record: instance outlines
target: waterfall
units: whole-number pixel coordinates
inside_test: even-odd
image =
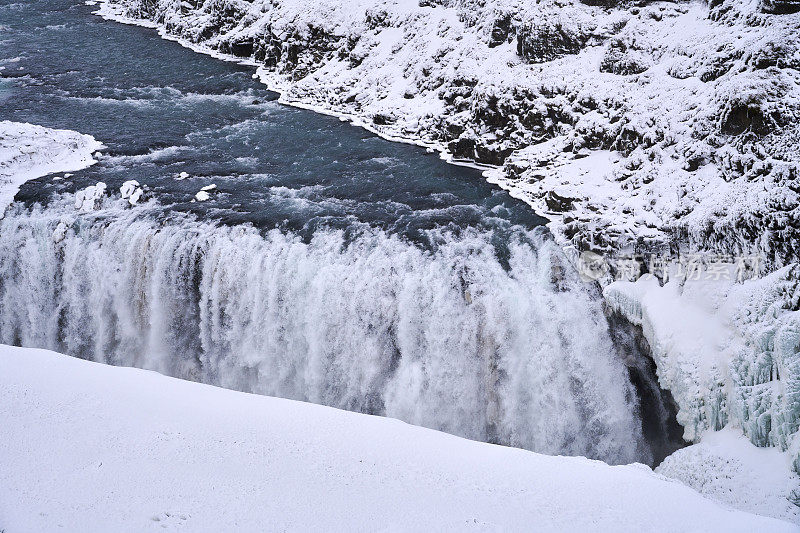
[[[64,196],[46,206],[13,204],[0,224],[0,343],[53,349],[82,358],[145,369],[240,390],[300,400],[389,417],[467,437],[554,454],[583,455],[613,463],[652,460],[643,438],[637,398],[623,361],[616,352],[597,294],[566,267],[560,250],[543,231],[516,230],[501,252],[490,230],[432,230],[428,247],[379,230],[366,228],[350,231],[318,229],[308,239],[284,230],[261,231],[248,226],[226,226],[147,205],[123,210],[121,201],[108,198],[98,212],[78,213]]]

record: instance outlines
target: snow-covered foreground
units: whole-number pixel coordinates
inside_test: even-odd
[[[91,154],[104,147],[101,143],[90,136],[67,130],[56,130],[30,124],[0,121],[0,218],[13,199],[20,186],[27,181],[50,173],[76,171],[96,163]]]
[[[240,393],[166,377],[147,371],[101,365],[47,351],[2,346],[0,350],[0,528],[9,532],[49,530],[96,531],[158,529],[219,530],[389,529],[403,530],[494,529],[498,530],[731,531],[799,531],[788,523],[724,508],[679,483],[666,480],[640,465],[615,467],[581,458],[553,457],[466,440],[392,420],[286,400]]]

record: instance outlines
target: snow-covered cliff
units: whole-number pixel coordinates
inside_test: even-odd
[[[644,250],[675,246],[732,253],[761,253],[778,266],[796,261],[800,130],[800,47],[800,4],[793,0],[714,0],[710,2],[639,2],[550,0],[534,3],[511,0],[355,0],[344,4],[335,0],[111,0],[104,12],[153,20],[167,33],[211,49],[257,61],[263,81],[283,92],[284,100],[350,115],[384,134],[425,141],[449,150],[454,156],[502,166],[489,177],[553,217],[553,231],[582,249],[633,247]]]

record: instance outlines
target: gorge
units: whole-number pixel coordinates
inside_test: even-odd
[[[152,30],[116,24],[99,39],[92,27],[111,23],[87,15],[98,7],[40,0],[2,7],[4,34],[0,94],[3,119],[80,130],[107,145],[89,168],[24,183],[0,223],[0,343],[50,349],[113,365],[134,366],[204,383],[396,418],[457,435],[557,455],[581,455],[615,464],[641,462],[654,466],[675,450],[729,424],[758,446],[782,449],[790,459],[781,509],[746,508],[786,519],[798,518],[796,481],[800,463],[800,341],[796,276],[798,52],[791,38],[800,27],[800,16],[757,5],[650,2],[601,6],[570,2],[529,6],[513,2],[358,2],[343,10],[330,3],[287,2],[114,0],[98,6],[103,16],[148,25],[189,47],[245,63],[221,62],[159,40]],[[719,285],[662,280],[582,280],[573,259],[581,252],[759,254],[765,259],[757,279]],[[391,139],[419,143],[455,162],[493,165],[453,166],[421,148],[386,141],[337,119],[283,106],[283,102],[335,114]],[[724,333],[712,339],[679,338],[695,317]],[[135,179],[142,201],[131,202],[121,190]],[[692,30],[680,43],[669,39],[679,25]],[[97,200],[74,202],[90,186]],[[69,44],[51,56],[52,39]]]

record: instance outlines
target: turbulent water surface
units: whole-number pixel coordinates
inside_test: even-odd
[[[652,443],[666,438],[658,429],[645,440],[636,392],[595,293],[566,267],[538,218],[526,206],[486,183],[476,170],[452,166],[419,148],[387,142],[339,120],[276,104],[276,96],[252,80],[252,68],[208,58],[161,39],[152,30],[106,22],[74,0],[41,0],[1,5],[0,118],[78,130],[95,136],[109,147],[97,165],[68,177],[47,177],[25,185],[0,224],[0,342],[50,348],[89,359],[153,369],[184,378],[388,416],[470,437],[551,453],[582,454],[616,463],[653,460]],[[79,212],[74,207],[74,192],[101,180],[111,191],[97,211]],[[119,197],[119,185],[131,178],[149,186],[151,201],[133,208]],[[190,202],[196,191],[214,182],[221,192],[206,203]]]

